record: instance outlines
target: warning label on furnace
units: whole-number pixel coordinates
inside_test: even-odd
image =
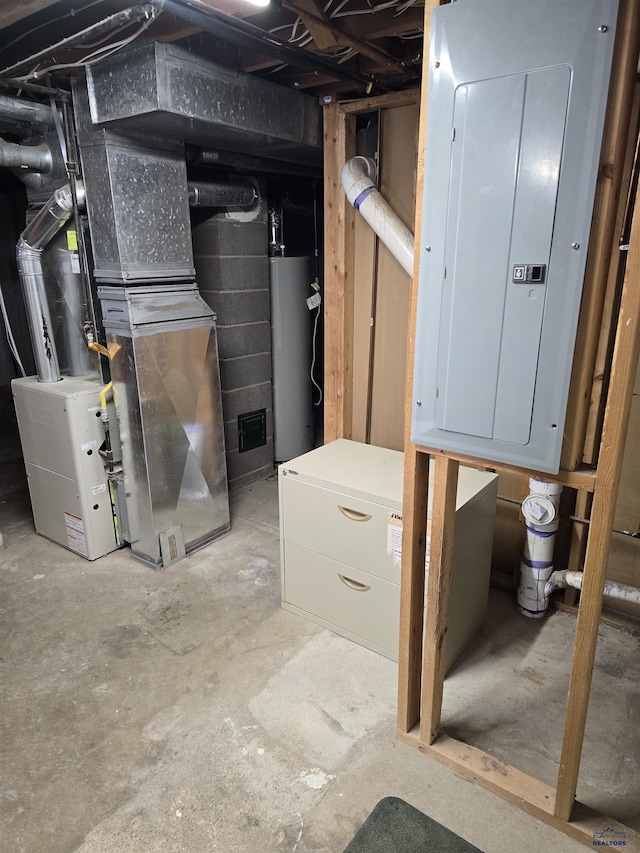
[[[86,557],[87,555],[87,547],[84,524],[82,519],[70,513],[65,512],[65,522],[69,548]]]
[[[401,564],[402,552],[402,543],[403,517],[402,512],[396,511],[389,511],[387,519],[387,555],[392,557],[395,565],[399,566]],[[428,570],[430,557],[430,536],[428,530],[426,540],[425,570]]]

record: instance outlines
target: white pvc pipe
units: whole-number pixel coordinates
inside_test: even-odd
[[[571,587],[581,591],[583,579],[583,572],[573,572],[566,570],[553,572],[545,586],[545,594],[549,597],[553,591],[564,588]],[[640,605],[640,590],[636,587],[610,581],[605,582],[604,595],[616,599]]]
[[[341,175],[342,185],[349,201],[360,213],[375,233],[398,261],[409,276],[413,276],[414,256],[414,237],[379,191],[374,182],[376,175],[376,164],[371,158],[356,156],[345,163]]]
[[[526,536],[521,566],[520,583],[517,594],[517,604],[520,612],[530,618],[542,618],[547,610],[549,597],[545,589],[553,571],[553,555],[558,524],[558,508],[562,487],[557,484],[530,478],[529,483],[530,493],[523,502],[522,509],[526,525]]]

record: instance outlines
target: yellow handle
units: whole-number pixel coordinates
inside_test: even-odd
[[[369,520],[372,518],[371,514],[364,513],[338,504],[338,508],[341,513],[351,520],[359,522],[364,522]]]
[[[107,404],[106,397],[108,393],[112,390],[112,382],[109,382],[100,392],[99,397],[102,411],[105,413],[107,412]]]
[[[97,352],[109,358],[111,357],[109,352],[107,348],[100,344],[96,342],[92,342],[88,344],[88,348],[93,351]]]
[[[355,591],[360,592],[365,592],[371,589],[370,585],[361,582],[338,573],[338,576],[343,583],[347,586]]]

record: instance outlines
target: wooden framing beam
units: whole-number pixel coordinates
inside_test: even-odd
[[[631,116],[640,44],[640,4],[635,0],[621,0],[619,10],[608,103],[604,131],[581,308],[575,350],[580,356],[574,360],[567,411],[561,467],[572,470],[583,461],[587,427],[608,275]],[[595,462],[594,458],[587,458],[587,462]]]
[[[593,849],[594,835],[608,826],[619,826],[620,822],[593,810],[581,803],[577,803],[571,823],[560,820],[553,814],[554,788],[480,750],[446,735],[442,734],[430,745],[423,742],[417,729],[408,733],[397,732],[400,740],[452,769],[458,776],[485,789],[549,824]],[[625,831],[625,850],[636,852],[640,851],[640,834],[627,827]]]
[[[420,726],[420,735],[423,742],[431,744],[439,733],[444,682],[448,600],[450,584],[455,530],[456,504],[459,463],[447,457],[438,457],[435,464],[434,490],[430,560],[440,567],[440,571],[429,572],[427,599],[430,604],[427,608],[425,623],[422,682],[422,712]]]
[[[636,370],[640,348],[640,209],[635,208],[623,290],[618,318],[617,330],[595,487],[584,569],[584,578],[577,622],[575,643],[567,706],[565,728],[558,780],[555,816],[569,821],[575,797],[589,698],[609,551]]]
[[[400,732],[407,733],[420,723],[421,709],[421,686],[425,576],[426,534],[429,482],[429,455],[419,453],[410,439],[411,407],[415,342],[415,320],[417,313],[418,280],[422,215],[422,199],[424,188],[424,155],[426,147],[426,131],[428,84],[427,62],[425,62],[420,97],[420,113],[416,186],[416,197],[414,271],[410,286],[409,321],[407,347],[407,369],[405,403],[405,439],[403,505],[403,527],[401,572],[398,677],[398,701],[397,724]],[[431,12],[440,5],[439,0],[426,0],[424,12],[424,42],[426,55],[430,39]]]
[[[23,0],[19,3],[4,3],[0,12],[0,29],[3,29],[26,18],[60,2],[60,0]]]
[[[346,114],[361,114],[384,108],[394,108],[416,103],[420,97],[420,89],[414,88],[394,93],[391,93],[358,100],[341,102],[339,105],[342,112]]]
[[[397,17],[394,10],[382,11],[371,15],[352,18],[347,17],[335,19],[340,21],[340,26],[343,32],[369,40],[373,40],[395,36],[403,32],[407,32],[414,29],[422,29],[424,22],[424,14],[422,8],[416,6],[408,9]],[[421,46],[419,40],[416,40],[416,44]]]
[[[283,7],[294,12],[318,29],[323,29],[336,37],[337,43],[351,48],[380,64],[381,67],[396,66],[403,70],[401,62],[389,53],[367,42],[356,36],[345,33],[332,22],[322,18],[302,8],[291,0],[281,0]]]
[[[624,230],[629,194],[621,192],[612,243],[611,260],[604,300],[603,317],[594,372],[583,459],[596,460],[602,427],[606,397],[605,383],[609,373],[614,329],[619,292],[618,259],[620,238]],[[640,108],[640,80],[636,80],[623,173],[623,187],[629,187],[638,144],[638,135]]]
[[[324,247],[324,277],[325,281],[324,304],[325,331],[324,412],[324,443],[340,438],[349,438],[351,433],[352,411],[351,379],[352,375],[353,272],[354,256],[354,211],[341,188],[341,171],[345,161],[355,155],[355,119],[341,111],[338,104],[330,104],[324,108],[324,188],[325,192]]]
[[[324,256],[325,367],[324,372],[324,443],[340,438],[350,438],[352,426],[352,382],[353,372],[352,355],[354,256],[354,224],[355,212],[347,200],[341,186],[340,173],[345,162],[355,155],[355,114],[386,108],[390,108],[416,102],[420,92],[413,90],[342,103],[336,102],[324,106],[324,205],[325,209]]]
[[[337,37],[333,30],[318,23],[318,19],[323,22],[327,22],[322,5],[316,0],[296,0],[298,9],[296,10],[313,39],[316,46],[319,50],[337,46],[339,42]]]
[[[591,847],[596,832],[620,823],[574,802],[577,784],[614,513],[634,380],[640,348],[640,209],[634,217],[622,297],[617,320],[617,332],[597,468],[577,471],[564,470],[557,477],[414,445],[410,439],[410,415],[406,425],[398,700],[398,737],[454,770],[457,774],[489,790]],[[578,616],[559,775],[555,789],[473,747],[450,738],[439,731],[442,697],[442,664],[446,633],[443,629],[443,610],[446,606],[453,535],[452,505],[459,462],[486,468],[532,474],[579,489],[579,506],[586,507],[593,496],[591,523],[587,536],[583,587]],[[428,63],[423,64],[422,114],[416,219],[416,264],[412,289],[406,396],[408,410],[412,398],[418,267],[424,167],[424,149]],[[432,542],[424,635],[418,650],[419,615],[423,606],[424,582],[424,537],[429,465],[428,454],[436,457],[431,534]],[[637,17],[639,4],[625,0],[619,26],[623,29]],[[609,250],[600,227],[592,232],[591,258]],[[640,834],[625,827],[626,849],[640,851]],[[614,107],[609,108],[609,125],[617,109],[623,121],[622,95],[613,87]],[[433,0],[425,7],[427,33],[431,9],[439,4]],[[628,32],[617,38],[625,44]],[[599,203],[609,210],[611,202]]]
[[[433,456],[447,456],[458,461],[466,466],[499,472],[515,472],[530,477],[560,484],[564,487],[576,489],[580,491],[593,492],[596,478],[596,469],[589,466],[581,466],[573,471],[560,470],[558,474],[542,473],[533,469],[515,468],[506,463],[469,456],[462,454],[447,452],[437,449],[430,449],[429,453]]]

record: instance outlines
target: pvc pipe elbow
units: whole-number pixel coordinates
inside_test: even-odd
[[[367,190],[377,190],[375,183],[375,179],[377,176],[377,168],[375,162],[370,158],[362,156],[356,156],[345,163],[341,173],[341,180],[342,186],[349,201],[354,206],[359,207],[356,202],[360,195]]]

